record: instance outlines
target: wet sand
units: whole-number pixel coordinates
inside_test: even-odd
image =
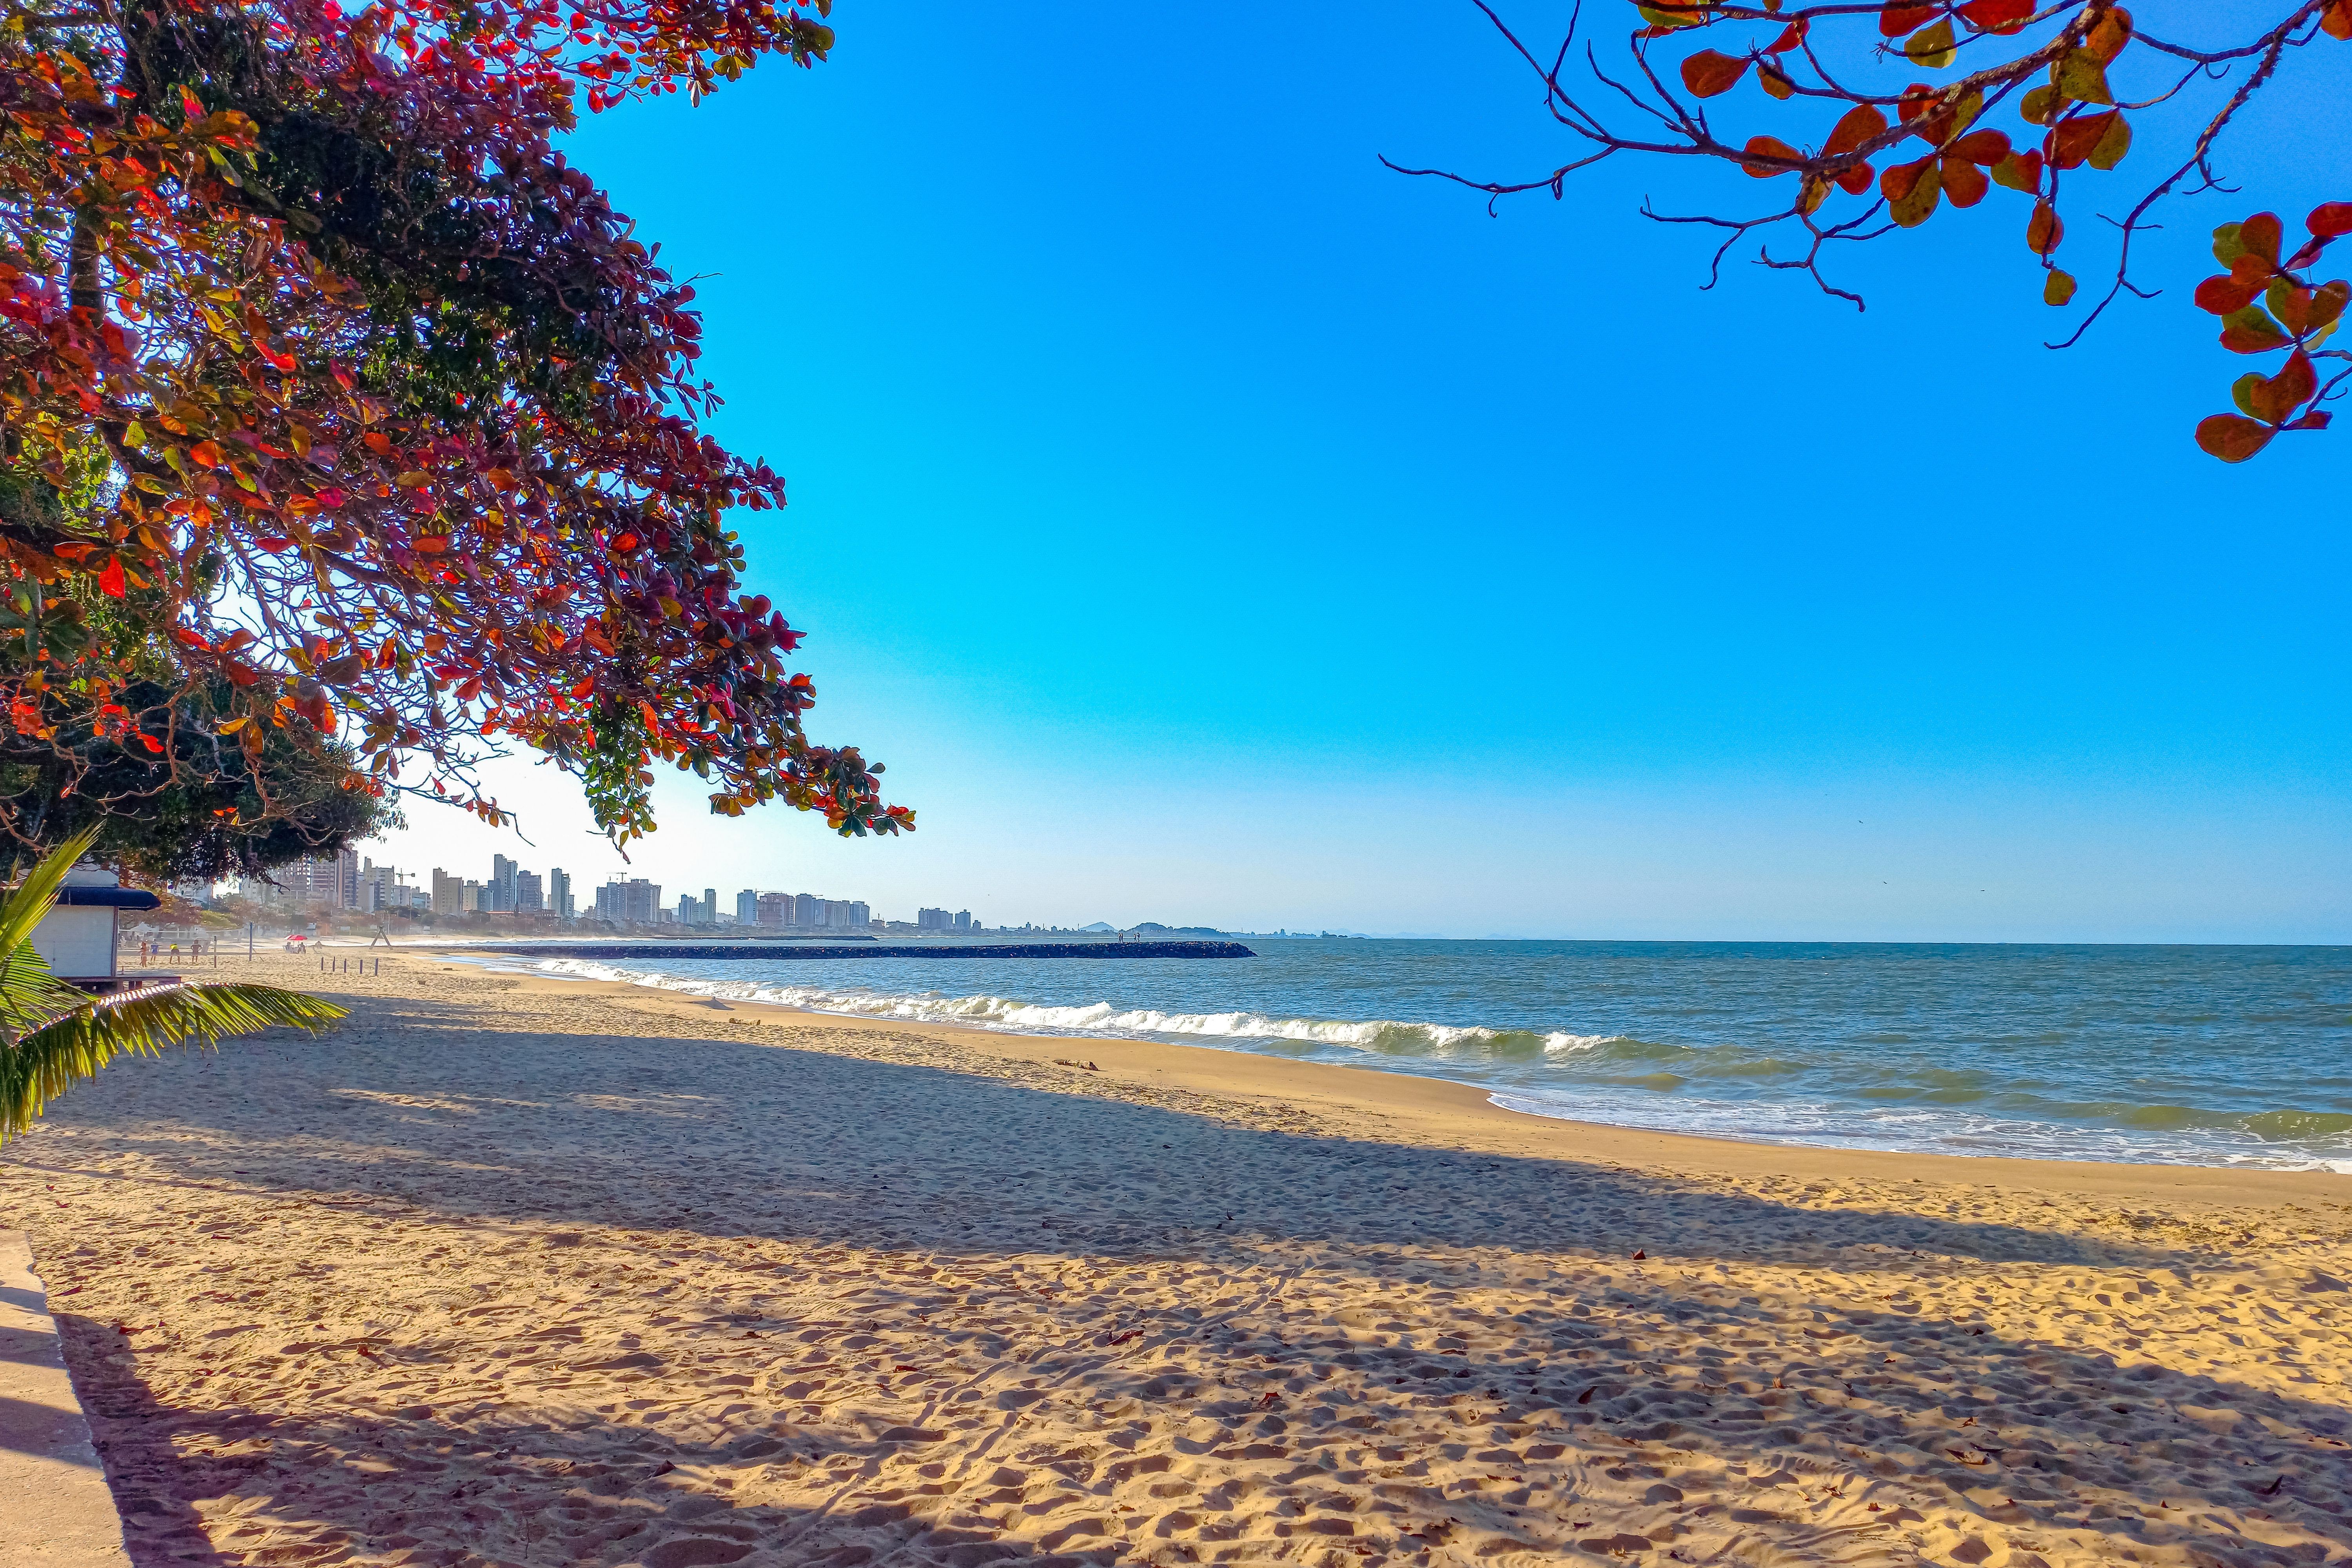
[[[350,1001],[356,1016],[328,1040],[274,1036],[111,1069],[0,1156],[0,1224],[28,1230],[139,1563],[707,1564],[1087,1563],[2326,1563],[2352,1556],[2352,1177],[1802,1151],[1671,1137],[1517,1116],[1460,1085],[1169,1046],[1018,1037],[820,1016],[608,985],[491,974],[403,948],[379,980],[267,957],[250,973]]]

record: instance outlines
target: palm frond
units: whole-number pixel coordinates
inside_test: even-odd
[[[314,997],[270,986],[232,984],[186,986],[113,1002],[79,995],[76,1009],[0,1046],[0,1142],[27,1131],[47,1102],[122,1055],[158,1056],[167,1047],[197,1044],[212,1047],[224,1037],[275,1026],[294,1026],[317,1034],[347,1015],[345,1009]]]
[[[56,978],[47,963],[29,942],[34,929],[53,907],[62,879],[91,845],[98,831],[94,826],[63,844],[38,862],[16,889],[0,893],[0,1036],[14,1036],[34,1027],[84,1000],[80,993]]]

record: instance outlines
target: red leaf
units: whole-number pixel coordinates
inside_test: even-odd
[[[1792,164],[1802,161],[1802,155],[1793,148],[1773,137],[1759,135],[1750,140],[1743,149],[1747,153],[1769,155],[1788,160]],[[1749,175],[1760,178],[1771,177],[1794,172],[1792,168],[1743,162],[1742,166]]]
[[[1943,195],[1954,206],[1963,208],[1971,207],[1982,199],[1990,188],[1990,178],[1976,163],[1965,158],[1947,156],[1942,160],[1940,176]]]
[[[2216,315],[2225,316],[2247,306],[2262,289],[2258,282],[2242,281],[2232,277],[2216,275],[2201,281],[2195,291],[2194,301],[2199,308]]]
[[[165,749],[163,743],[156,738],[142,733],[138,737],[152,753],[159,755],[163,754]]]
[[[2279,258],[2283,230],[2282,220],[2273,213],[2261,213],[2246,220],[2240,227],[2239,243],[2244,251],[2274,266]]]
[[[2352,40],[2352,0],[2338,0],[2321,16],[2320,24],[2323,31],[2338,41]]]
[[[1801,18],[1790,24],[1773,43],[1765,47],[1764,52],[1773,54],[1784,53],[1798,47],[1809,31],[1809,23]]]
[[[1948,155],[1961,157],[1974,164],[1988,168],[1994,166],[2011,154],[2011,147],[2007,134],[1998,130],[1988,129],[1969,132],[1955,140],[1946,150]]]
[[[1911,163],[1890,166],[1880,178],[1880,193],[1890,202],[1899,202],[1910,195],[1923,174],[1937,163],[1936,157],[1932,155]]]
[[[2051,132],[2044,144],[2044,149],[2052,166],[2062,170],[2072,169],[2082,164],[2119,118],[2119,110],[2109,110],[2104,113],[2076,117],[2063,122]]]
[[[2236,415],[2215,415],[2200,422],[2196,430],[2196,441],[2201,449],[2225,462],[2242,462],[2261,452],[2272,437],[2273,431],[2253,420]]]
[[[1869,189],[1874,178],[1874,165],[1866,162],[1853,165],[1837,176],[1836,184],[1849,195],[1862,195]]]
[[[1912,124],[1939,104],[1939,95],[1930,84],[1914,83],[1906,88],[1898,100],[1897,108],[1899,118],[1903,123]]]
[[[273,553],[281,552],[291,547],[292,540],[283,537],[266,537],[256,540],[256,543],[264,550]]]
[[[2327,238],[2336,237],[2352,232],[2352,202],[2331,202],[2314,208],[2306,219],[2307,227],[2314,236]]]
[[[120,599],[126,595],[126,584],[124,569],[119,558],[110,558],[99,577],[99,584],[102,592],[110,596]]]
[[[2221,344],[2233,353],[2247,354],[2269,353],[2288,346],[2293,341],[2260,305],[2251,304],[2224,319]]]
[[[1855,150],[1885,131],[1888,124],[1885,114],[1873,106],[1863,105],[1851,110],[1836,123],[1822,149],[1823,156],[1834,156]]]
[[[1882,34],[1889,38],[1904,37],[1926,25],[1937,16],[1937,6],[1905,3],[1901,0],[1888,0],[1882,7],[1879,22]]]
[[[1980,31],[2000,33],[2012,33],[2021,29],[2036,10],[2036,0],[1971,0],[1959,7],[1958,14],[1966,23]]]
[[[2063,226],[2053,205],[2047,200],[2038,201],[2029,222],[2027,236],[2029,248],[2037,255],[2047,256],[2057,248],[2063,237]]]
[[[2298,407],[2317,391],[2317,380],[2311,362],[2306,353],[2298,350],[2278,374],[2252,386],[2247,398],[2256,415],[2273,425],[2285,425]]]
[[[1702,50],[1685,58],[1679,68],[1686,88],[1696,97],[1706,98],[1721,95],[1737,84],[1748,68],[1748,61],[1713,50]]]

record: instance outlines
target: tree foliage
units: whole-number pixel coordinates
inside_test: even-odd
[[[306,857],[330,857],[398,823],[391,796],[368,790],[350,747],[300,725],[262,728],[263,749],[251,755],[217,726],[238,710],[235,689],[218,676],[189,682],[134,678],[111,688],[112,699],[165,748],[162,753],[120,743],[91,731],[26,734],[0,728],[0,817],[31,855],[89,829],[98,832],[89,854],[149,883],[255,876]]]
[[[709,779],[719,813],[780,798],[853,834],[910,827],[856,749],[816,746],[803,727],[813,688],[783,662],[801,637],[764,597],[741,592],[744,554],[727,516],[783,504],[776,473],[724,449],[699,426],[719,399],[697,372],[701,330],[691,287],[672,279],[601,191],[552,145],[577,111],[680,90],[698,98],[771,53],[812,64],[833,35],[805,5],[748,0],[581,0],[581,4],[184,0],[0,0],[0,406],[8,442],[0,507],[0,676],[16,735],[176,755],[121,692],[126,679],[153,679],[117,637],[92,635],[89,605],[104,603],[148,636],[175,690],[226,696],[214,731],[258,760],[273,731],[345,739],[368,791],[418,790],[503,821],[471,771],[488,750],[520,742],[579,774],[600,823],[620,843],[649,829],[652,767],[668,762]]]
[[[2113,278],[2059,347],[2069,346],[2123,294],[2154,297],[2133,275],[2134,246],[2167,198],[2225,189],[2216,148],[2250,100],[2276,83],[2305,49],[2352,40],[2352,0],[2274,0],[2271,20],[2227,41],[2186,43],[2147,32],[2115,0],[1893,0],[1837,4],[1635,0],[1622,63],[1604,63],[1597,39],[1579,37],[1585,5],[1547,61],[1485,0],[1473,0],[1541,81],[1550,118],[1575,143],[1575,154],[1537,178],[1495,182],[1425,167],[1400,171],[1455,180],[1496,198],[1545,189],[1560,199],[1570,174],[1622,154],[1722,161],[1761,181],[1792,180],[1786,204],[1749,217],[1646,214],[1661,221],[1721,230],[1715,268],[1747,237],[1763,236],[1758,258],[1766,267],[1804,272],[1831,295],[1863,304],[1822,271],[1831,247],[1921,226],[1946,211],[1977,207],[1998,185],[2011,193],[2023,249],[2043,273],[2042,299],[2055,308],[2073,304],[2079,284],[2057,259],[2087,210],[2116,200],[2112,176],[2132,151],[2136,118],[2166,113],[2192,122],[2186,156],[2122,188],[2129,204],[2108,216],[2116,237]],[[2210,416],[2196,430],[2200,447],[2228,462],[2252,458],[2283,432],[2325,429],[2352,355],[2324,346],[2339,324],[2352,285],[2315,271],[2333,242],[2352,231],[2352,201],[2329,201],[2310,211],[2296,232],[2267,212],[2215,229],[2212,254],[2224,270],[2196,289],[2196,305],[2221,318],[2221,344],[2236,354],[2286,356],[2275,372],[2249,371],[2231,388],[2238,412]],[[1739,131],[1717,128],[1727,109],[1741,116]],[[1773,233],[1791,237],[1775,254]]]

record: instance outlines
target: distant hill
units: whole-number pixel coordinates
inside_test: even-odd
[[[1223,934],[1215,928],[1197,927],[1171,927],[1157,922],[1143,922],[1130,929],[1134,934],[1203,936],[1208,938]]]
[[[1104,932],[1113,932],[1118,929],[1107,922],[1099,921],[1076,929],[1085,931]]]

